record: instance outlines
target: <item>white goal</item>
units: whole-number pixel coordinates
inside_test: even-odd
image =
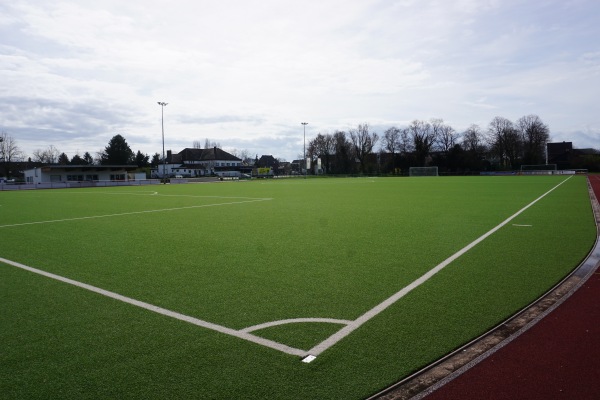
[[[409,176],[438,176],[438,167],[436,166],[430,166],[428,167],[410,167],[409,170]]]

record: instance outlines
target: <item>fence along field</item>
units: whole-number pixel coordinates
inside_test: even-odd
[[[193,318],[304,351],[294,356],[166,317],[13,268],[0,268],[3,298],[2,339],[8,349],[1,376],[7,393],[20,397],[37,393],[67,393],[74,397],[87,393],[90,397],[130,394],[134,397],[185,394],[208,397],[307,397],[362,398],[451,350],[522,307],[560,279],[582,259],[593,243],[595,234],[584,177],[480,177],[431,179],[334,179],[167,186],[150,191],[146,188],[121,188],[5,193],[0,198],[2,240],[0,257],[14,261]],[[355,321],[503,222],[502,226],[426,282],[323,351],[311,364],[302,364],[299,357]],[[317,323],[305,320],[253,330],[270,321],[320,317]],[[73,364],[62,352],[54,353],[55,347],[84,359],[87,369]],[[507,219],[556,186],[554,190],[506,223]],[[39,365],[26,362],[35,354],[48,354]]]

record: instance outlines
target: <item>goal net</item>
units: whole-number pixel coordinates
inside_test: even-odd
[[[522,165],[520,170],[521,174],[530,175],[544,175],[555,174],[557,170],[557,164],[539,164],[537,165]]]
[[[438,176],[438,167],[436,166],[431,166],[429,167],[410,167],[409,170],[409,176]]]

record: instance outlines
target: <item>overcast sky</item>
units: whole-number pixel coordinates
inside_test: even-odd
[[[521,115],[536,114],[549,126],[552,141],[572,141],[577,148],[600,147],[600,0],[381,0],[169,0],[79,0],[75,1],[13,0],[0,3],[0,129],[9,134],[28,155],[52,145],[69,155],[100,152],[117,132],[124,136],[133,150],[151,154],[162,152],[160,100],[169,103],[164,109],[165,147],[176,152],[206,139],[220,143],[225,150],[244,149],[255,155],[270,154],[290,161],[302,154],[303,134],[301,122],[307,121],[306,138],[367,123],[380,135],[391,126],[403,127],[415,119],[441,118],[461,133],[473,122],[485,129],[496,115],[516,121]]]

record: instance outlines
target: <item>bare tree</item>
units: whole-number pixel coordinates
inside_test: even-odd
[[[309,141],[308,150],[308,157],[314,161],[319,157],[324,165],[324,169],[326,173],[330,171],[331,161],[331,157],[335,152],[335,143],[333,135],[328,134],[322,135],[324,134],[319,133],[315,138]]]
[[[487,152],[486,140],[486,135],[478,125],[472,123],[462,135],[462,147],[465,151],[463,162],[463,167],[469,170],[480,170],[484,168],[486,162],[485,159],[485,155]]]
[[[201,141],[197,140],[193,141],[193,148],[196,149],[202,149],[202,145]]]
[[[399,152],[401,155],[405,155],[410,152],[414,151],[414,145],[411,136],[409,128],[405,128],[400,131],[399,145]]]
[[[507,168],[512,168],[516,167],[519,161],[521,152],[521,146],[522,142],[518,131],[512,122],[506,118],[497,116],[490,122],[488,130],[491,150],[500,160],[501,165]]]
[[[348,139],[345,132],[341,131],[336,131],[333,135],[334,146],[335,150],[335,158],[336,162],[335,165],[334,172],[339,173],[352,173],[354,170],[354,160],[352,147],[352,143]]]
[[[252,164],[254,161],[250,153],[247,149],[244,149],[240,151],[238,158],[240,158],[241,159],[243,164],[248,165],[252,165]]]
[[[8,135],[5,131],[0,134],[0,162],[3,168],[3,173],[7,178],[11,178],[11,163],[21,161],[24,155],[18,146],[16,141],[13,137]]]
[[[523,163],[528,164],[540,164],[545,163],[545,149],[546,145],[549,140],[549,129],[547,125],[543,123],[541,119],[536,115],[528,115],[520,118],[517,122],[517,128],[521,136],[521,139],[523,143]]]
[[[365,123],[363,124],[359,124],[357,128],[349,131],[353,147],[354,153],[360,164],[361,171],[366,172],[367,155],[371,154],[379,138],[377,134],[369,132],[369,125]]]
[[[421,120],[414,120],[408,127],[413,142],[416,160],[421,166],[425,166],[427,158],[429,155],[436,139],[434,130],[432,126],[429,122]]]
[[[207,149],[215,147],[220,148],[221,148],[221,144],[217,142],[207,138],[206,140],[205,138],[204,148]]]
[[[392,171],[396,166],[396,155],[400,148],[401,132],[399,128],[393,126],[387,129],[384,133],[382,140],[380,160],[384,160],[384,155],[383,153],[387,152],[391,154],[391,159],[386,163]]]
[[[484,140],[485,140],[484,135],[480,127],[475,124],[471,124],[467,129],[462,136],[462,145],[465,150],[472,153],[477,154],[481,153],[483,148],[485,147]]]
[[[386,151],[390,153],[394,156],[399,149],[400,145],[400,140],[401,130],[396,127],[389,127],[384,133],[382,140],[382,148]]]
[[[57,148],[52,145],[43,150],[37,148],[33,153],[34,161],[42,163],[51,164],[56,164],[61,153]]]
[[[432,128],[434,133],[434,137],[438,149],[446,155],[455,145],[458,139],[458,136],[455,130],[449,125],[444,123],[442,119],[433,119],[432,122]]]

